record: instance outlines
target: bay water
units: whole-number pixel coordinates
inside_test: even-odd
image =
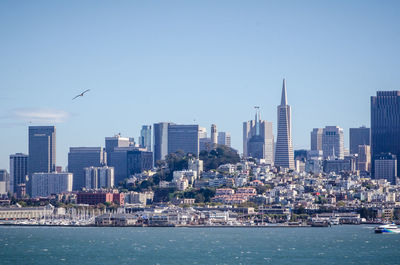
[[[165,228],[143,227],[26,227],[4,226],[0,227],[0,265],[10,264],[128,264],[400,264],[400,234],[375,234],[371,225],[347,225],[324,228]]]

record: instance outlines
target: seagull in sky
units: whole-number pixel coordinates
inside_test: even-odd
[[[90,89],[88,89],[83,92],[79,94],[72,99],[73,100],[79,97],[83,97],[86,92],[90,91]]]

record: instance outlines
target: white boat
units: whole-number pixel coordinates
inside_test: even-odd
[[[381,225],[376,227],[375,229],[375,233],[400,233],[400,227],[394,224],[387,224],[385,225]]]

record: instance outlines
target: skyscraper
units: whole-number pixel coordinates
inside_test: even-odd
[[[337,126],[327,126],[323,129],[322,140],[322,145],[323,155],[324,159],[332,159],[336,158],[340,159],[344,159],[344,138],[343,129]]]
[[[28,164],[29,175],[36,173],[46,173],[55,171],[56,159],[56,130],[55,126],[29,126],[29,166]]]
[[[291,107],[287,104],[286,85],[285,79],[283,79],[283,83],[281,100],[281,104],[277,108],[278,115],[277,119],[278,123],[277,134],[277,140],[275,154],[275,165],[280,166],[284,168],[293,169],[295,168],[294,163],[294,158],[292,142],[291,127]]]
[[[273,165],[274,160],[274,156],[273,152],[274,148],[274,138],[273,134],[272,123],[261,119],[260,111],[258,107],[256,107],[256,112],[254,120],[248,121],[243,123],[243,153],[244,157],[252,156],[256,158],[264,159],[267,164]]]
[[[378,156],[382,153],[390,153],[396,156],[397,158],[400,157],[400,91],[378,91],[376,96],[371,96],[371,144],[372,158],[371,156],[372,164],[372,172],[374,172],[374,164],[377,156]],[[397,175],[400,171],[400,163],[397,163]]]
[[[84,168],[93,166],[98,167],[105,165],[105,155],[103,147],[70,147],[70,151],[68,155],[68,172],[73,173],[73,190],[79,190],[85,186],[85,173]]]
[[[190,153],[198,157],[199,153],[199,125],[183,125],[169,124],[168,129],[168,153],[173,153],[179,150],[183,151],[186,154]]]
[[[122,138],[120,134],[118,134],[112,137],[106,137],[105,140],[105,150],[107,154],[107,163],[109,163],[109,160],[111,156],[111,153],[114,152],[114,148],[117,147],[128,147],[135,144],[134,143],[132,139],[132,138],[123,137]]]
[[[161,122],[153,125],[154,131],[153,135],[154,137],[154,142],[153,140],[154,146],[154,163],[155,163],[160,160],[163,160],[168,153],[168,127],[169,123],[167,122]]]
[[[23,184],[25,184],[27,175],[28,175],[28,155],[20,153],[18,153],[10,155],[10,192],[12,193],[16,193],[18,185]]]
[[[349,129],[350,141],[350,154],[357,154],[359,150],[359,146],[362,145],[370,145],[370,128],[366,128],[364,125],[363,127],[357,128],[351,128]]]
[[[152,149],[152,139],[151,141],[152,136],[152,132],[151,125],[143,125],[141,131],[139,142],[140,147],[145,148],[148,150],[146,151],[151,151]]]
[[[9,175],[6,169],[0,169],[0,197],[7,195],[10,186],[9,181]]]
[[[228,147],[231,147],[231,137],[230,133],[226,132],[218,132],[218,144],[220,145],[224,145]]]
[[[322,141],[323,129],[321,128],[314,128],[312,132],[311,133],[311,151],[322,151]]]

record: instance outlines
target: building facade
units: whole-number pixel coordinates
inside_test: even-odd
[[[231,147],[231,137],[230,133],[226,132],[218,132],[218,144],[220,145],[224,145],[228,147]]]
[[[6,169],[0,169],[0,197],[6,196],[9,191],[10,187],[9,175]]]
[[[168,153],[174,153],[178,151],[183,151],[185,155],[189,153],[198,157],[199,153],[199,125],[183,125],[169,124],[168,129]]]
[[[93,166],[94,167],[100,167],[105,165],[106,156],[103,147],[71,147],[68,156],[68,172],[73,173],[73,190],[79,190],[86,186],[85,179],[85,173],[84,168]]]
[[[85,185],[86,189],[92,189],[109,188],[113,188],[114,186],[114,168],[112,167],[105,166],[103,167],[88,167],[84,169],[85,173]]]
[[[293,148],[292,144],[291,123],[291,107],[287,103],[286,82],[284,78],[283,83],[281,100],[281,104],[277,108],[278,115],[277,119],[278,123],[277,134],[277,139],[275,153],[275,165],[285,168],[291,169],[295,170]]]
[[[375,157],[380,156],[381,153],[390,153],[400,158],[400,91],[378,91],[376,96],[371,96],[371,132],[372,172],[374,172],[374,161],[376,161]],[[397,175],[400,171],[400,163],[397,163]]]
[[[273,133],[272,122],[261,120],[261,116],[258,107],[255,116],[255,120],[248,121],[243,123],[243,156],[246,157],[254,156],[255,158],[264,159],[267,164],[273,165],[274,161],[274,138]],[[262,138],[263,143],[260,142]],[[264,150],[260,150],[261,147]]]
[[[397,159],[396,155],[394,155],[389,153],[383,154],[383,153],[374,157],[374,162],[375,166],[374,171],[374,175],[375,179],[385,179],[393,185],[396,185],[397,181],[398,172],[397,171],[398,166]]]
[[[56,161],[56,130],[55,126],[29,126],[29,149],[28,174],[31,175],[34,173],[46,173],[55,171]]]
[[[26,182],[26,181],[28,173],[28,155],[22,153],[18,153],[10,155],[10,192],[12,193],[16,193],[18,185],[27,183]]]
[[[314,128],[312,132],[311,133],[311,150],[314,151],[322,151],[322,141],[323,129],[321,128]]]
[[[370,145],[370,128],[366,128],[364,125],[363,127],[357,128],[351,128],[349,129],[350,141],[350,154],[358,154],[360,144],[361,145]]]
[[[323,130],[322,141],[322,145],[323,155],[324,159],[343,159],[344,157],[344,138],[343,129],[337,126],[326,126]]]
[[[141,131],[140,135],[139,144],[141,148],[146,148],[148,152],[149,150],[151,153],[152,149],[152,126],[150,125],[143,125]]]
[[[151,170],[153,167],[153,153],[148,151],[138,150],[134,150],[132,151],[128,151],[127,154],[127,167],[128,175],[133,175],[138,173],[142,173],[144,171]]]
[[[31,182],[32,188],[32,198],[39,197],[46,197],[52,194],[57,194],[65,192],[71,192],[73,184],[73,173],[33,173]]]
[[[161,122],[153,125],[154,130],[153,137],[154,141],[154,146],[153,150],[154,154],[154,163],[155,163],[160,160],[164,160],[166,155],[168,154],[168,127],[169,123],[167,122]]]

